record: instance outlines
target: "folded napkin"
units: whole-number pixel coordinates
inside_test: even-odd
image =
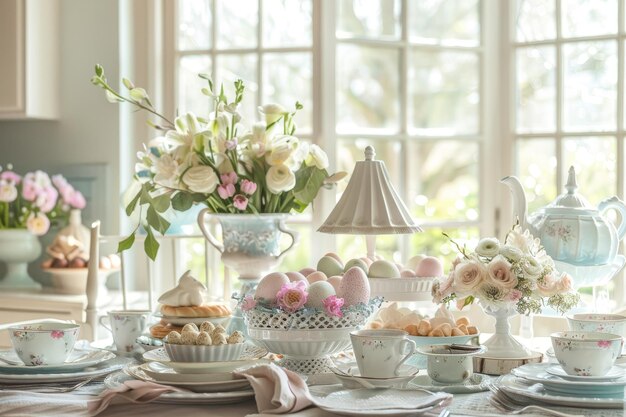
[[[88,404],[88,410],[90,415],[96,415],[103,411],[116,399],[121,399],[135,403],[147,403],[156,399],[162,394],[170,392],[180,392],[184,390],[171,386],[167,386],[145,381],[135,380],[127,380],[119,387],[112,389],[107,389],[100,394],[97,399],[91,400]]]
[[[241,372],[235,373],[235,375],[244,377],[249,381],[255,393],[255,397],[259,413],[272,414],[280,414],[296,412],[314,404],[308,388],[305,382],[300,376],[293,372],[282,368],[274,364],[259,366],[253,367]]]

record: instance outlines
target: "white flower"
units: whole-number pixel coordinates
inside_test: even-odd
[[[34,182],[39,189],[48,188],[52,186],[51,180],[47,173],[40,170],[33,172],[27,173],[25,177],[24,176],[24,181],[30,181]]]
[[[475,249],[475,251],[478,255],[486,257],[491,258],[499,254],[500,244],[497,238],[482,238]]]
[[[312,144],[309,149],[309,153],[305,161],[306,165],[311,166],[315,165],[318,169],[324,169],[328,168],[329,164],[328,157],[324,151],[316,144]]]
[[[265,121],[268,126],[275,122],[287,113],[287,110],[282,106],[278,104],[271,103],[267,104],[258,107],[258,111],[265,116]]]
[[[26,224],[28,230],[32,233],[37,236],[41,236],[47,233],[49,229],[50,225],[50,221],[47,216],[42,213],[31,213],[28,218]]]
[[[17,188],[15,186],[12,182],[8,182],[4,180],[0,180],[0,202],[5,202],[9,203],[14,201],[17,198],[18,194]]]
[[[492,285],[509,290],[515,288],[518,283],[518,278],[511,272],[511,265],[503,256],[499,255],[490,260],[492,261],[487,266],[488,275],[487,273],[488,280]]]
[[[183,176],[182,180],[192,192],[205,193],[209,194],[213,192],[219,184],[219,179],[213,170],[209,166],[200,165],[188,169]]]
[[[296,183],[295,174],[285,165],[271,166],[266,175],[266,183],[270,192],[276,194],[293,189]]]
[[[454,286],[455,290],[462,294],[472,294],[473,290],[482,283],[487,274],[485,266],[481,262],[472,260],[467,262],[462,262],[457,265],[453,272],[454,280]]]
[[[516,262],[520,260],[523,256],[523,254],[521,250],[515,247],[509,245],[505,245],[500,247],[500,249],[499,253],[511,262]]]
[[[543,271],[542,265],[532,256],[526,255],[521,261],[523,276],[524,274],[524,278],[531,280],[535,280],[539,278]]]
[[[179,166],[176,160],[171,155],[166,153],[157,159],[152,169],[155,174],[154,181],[162,186],[172,188],[177,188],[178,184]]]
[[[175,121],[176,130],[171,130],[166,133],[166,141],[173,147],[175,159],[184,160],[192,150],[199,149],[203,144],[204,140],[203,138],[204,134],[196,117],[193,113],[189,112],[184,115],[177,117]]]
[[[299,141],[297,137],[286,135],[281,135],[276,137],[269,146],[269,152],[265,154],[265,158],[268,164],[272,166],[285,165],[295,151],[297,150]]]
[[[299,170],[302,164],[305,160],[309,154],[310,145],[306,142],[301,141],[298,145],[296,150],[292,153],[291,157],[287,160],[286,165],[294,172]]]

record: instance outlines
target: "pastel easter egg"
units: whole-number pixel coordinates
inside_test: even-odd
[[[326,277],[327,276],[339,275],[343,273],[343,264],[335,258],[328,256],[323,256],[318,262],[317,266],[317,270],[325,273]]]
[[[315,269],[310,267],[307,267],[302,269],[298,272],[301,274],[305,277],[306,277],[312,273],[317,271]]]
[[[410,258],[406,263],[406,268],[409,269],[415,270],[420,261],[426,257],[427,256],[423,254],[419,254]]]
[[[355,266],[356,266],[362,269],[367,275],[369,267],[368,264],[361,259],[352,259],[348,261],[344,267],[344,272]]]
[[[395,264],[385,260],[378,260],[373,262],[369,269],[369,274],[368,274],[370,278],[400,278],[400,272]]]
[[[323,300],[332,295],[336,295],[335,289],[331,284],[326,281],[317,281],[310,285],[308,289],[308,294],[307,301],[305,304],[306,307],[319,308],[324,308]]]
[[[328,278],[327,282],[333,286],[335,290],[336,293],[338,293],[340,284],[342,279],[342,277],[340,276],[332,276]]]
[[[263,277],[260,281],[256,289],[255,295],[255,299],[264,299],[270,302],[275,302],[277,293],[278,293],[283,285],[289,283],[290,281],[287,275],[283,273],[279,272],[273,272]]]
[[[410,269],[404,269],[400,271],[400,274],[401,278],[414,278],[417,276],[415,272],[416,271],[414,271]]]
[[[324,255],[325,256],[331,257],[338,261],[339,263],[343,264],[343,262],[339,255],[333,252],[329,252]]]
[[[302,273],[293,271],[294,272],[286,272],[287,277],[288,277],[291,282],[300,281],[304,281],[308,283],[306,278]]]
[[[415,270],[417,277],[439,277],[444,275],[443,269],[443,265],[439,259],[435,257],[427,256],[419,262]]]
[[[374,261],[367,257],[365,257],[358,258],[367,264],[365,265],[369,266],[367,267],[369,268],[373,262]]]
[[[344,299],[344,305],[349,306],[361,303],[368,303],[370,298],[370,287],[368,278],[364,271],[358,267],[352,267],[344,274],[339,287],[338,296]]]
[[[306,277],[310,285],[311,284],[320,281],[325,281],[327,280],[327,276],[324,272],[318,271],[312,273]]]

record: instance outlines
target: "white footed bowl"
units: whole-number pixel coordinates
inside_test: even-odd
[[[72,351],[80,328],[78,324],[60,323],[33,323],[33,324],[14,326],[8,328],[9,333],[13,347],[20,359],[27,365],[54,365],[64,363]]]
[[[221,362],[237,360],[241,355],[244,349],[244,343],[217,345],[185,345],[164,343],[165,350],[172,361],[177,362]]]
[[[581,314],[575,314],[567,317],[570,330],[574,331],[595,332],[609,333],[619,335],[625,338],[626,334],[626,316],[611,314],[587,313],[583,313]]]
[[[565,332],[552,333],[551,338],[552,344],[557,360],[566,373],[570,375],[585,376],[603,376],[611,369],[622,350],[623,340],[621,336],[615,334],[595,332],[584,332],[569,331]]]
[[[343,351],[351,345],[349,335],[353,329],[335,329],[313,330],[273,330],[248,328],[249,337],[254,340],[256,344],[266,348],[270,352],[281,354],[297,359],[308,359],[325,356]]]

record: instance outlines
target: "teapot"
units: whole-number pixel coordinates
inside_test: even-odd
[[[619,243],[626,233],[626,205],[616,196],[605,199],[598,205],[597,209],[592,207],[582,195],[578,194],[574,166],[569,168],[567,184],[565,186],[566,192],[557,197],[553,202],[531,214],[527,215],[526,197],[520,181],[514,176],[505,177],[500,181],[510,188],[513,198],[514,214],[519,220],[521,226],[529,230],[532,235],[539,238],[547,254],[555,260],[575,265],[588,266],[609,264],[613,262],[618,250]],[[604,217],[605,212],[610,209],[614,209],[620,213],[620,223],[616,228],[611,221]]]

